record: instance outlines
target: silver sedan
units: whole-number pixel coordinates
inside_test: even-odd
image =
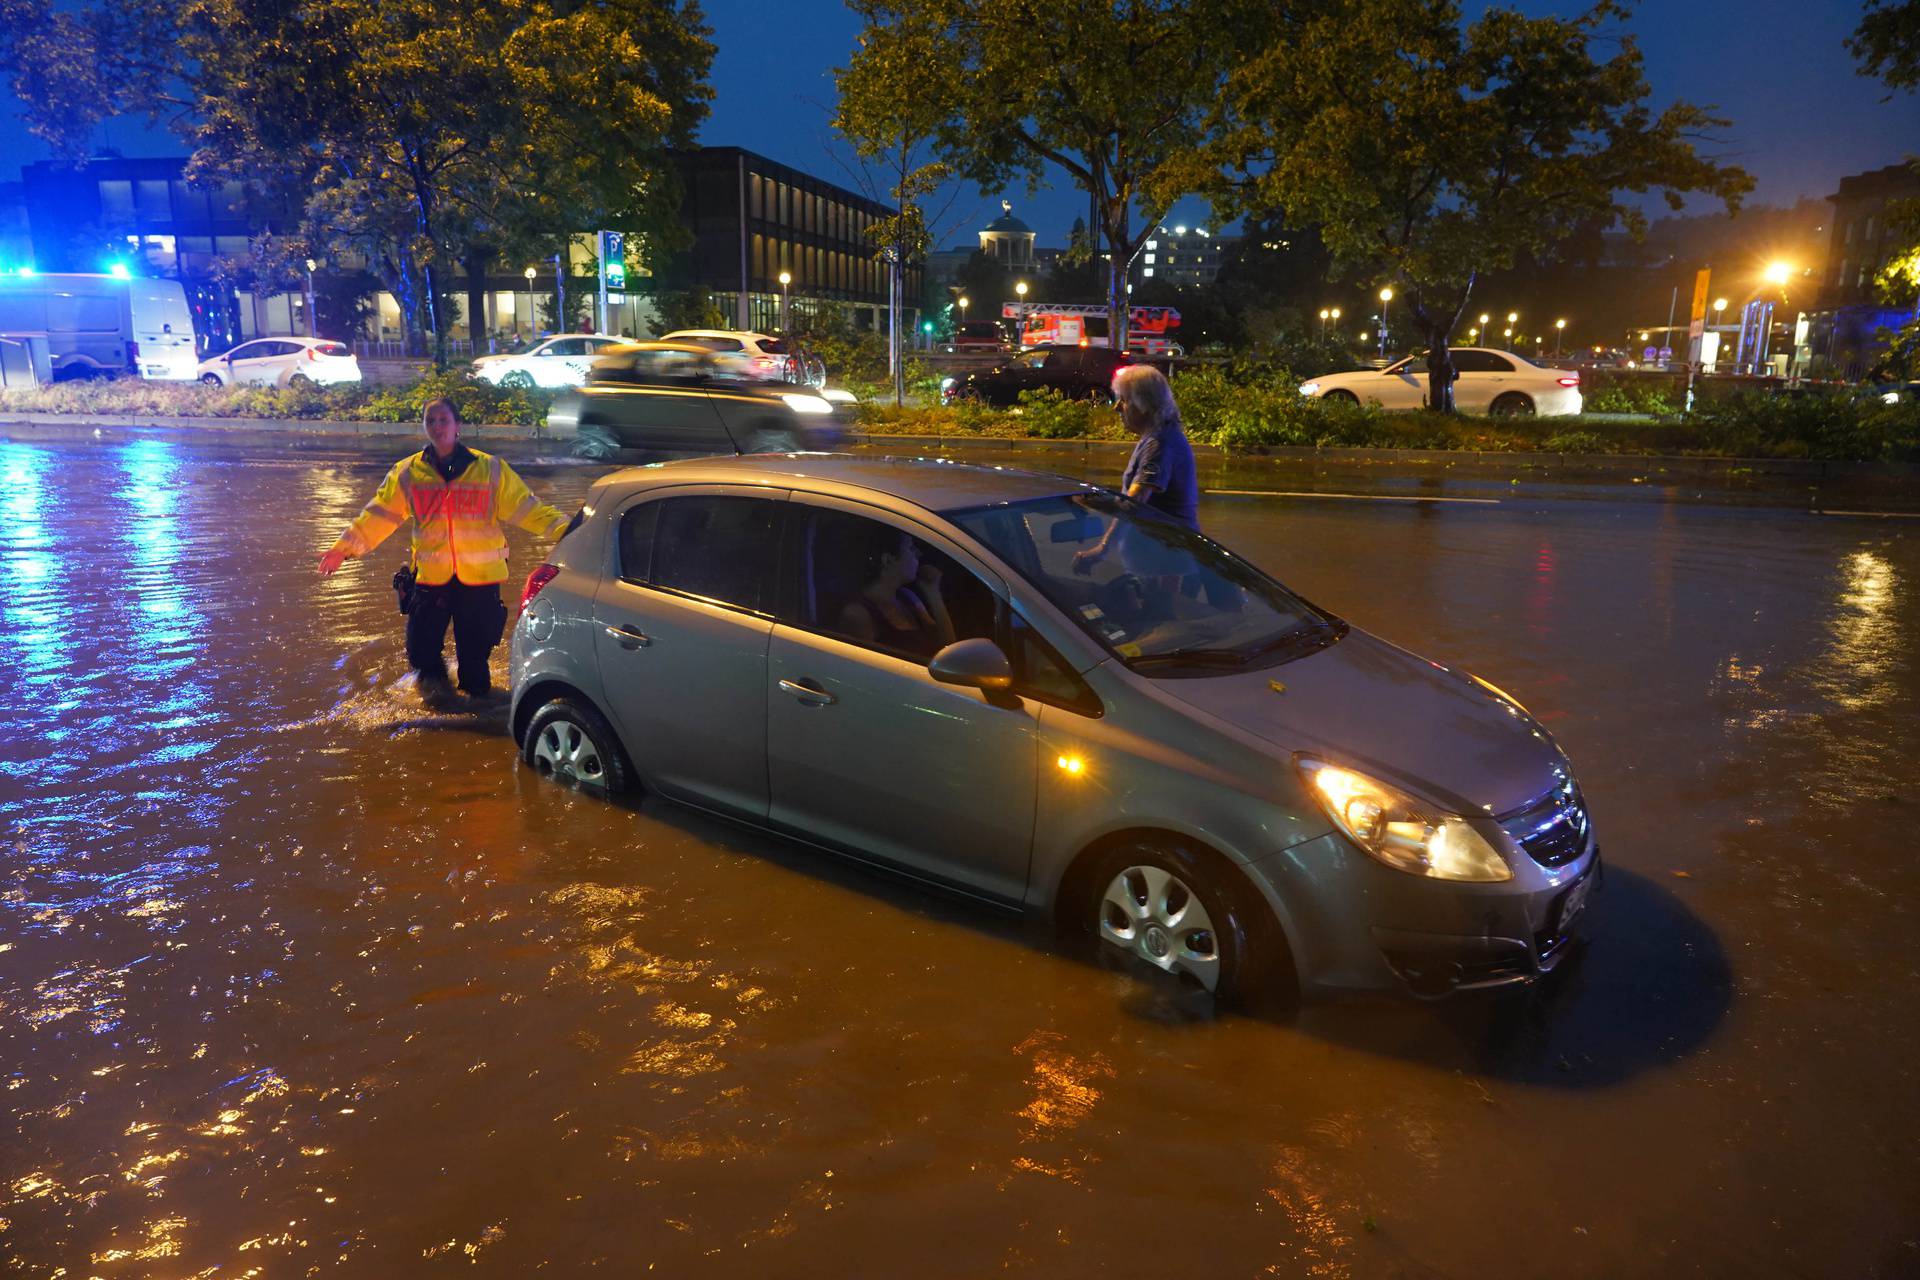
[[[512,639],[512,732],[529,766],[608,794],[638,787],[989,902],[1035,914],[1142,968],[1176,975],[1226,1000],[1392,989],[1422,996],[1531,982],[1563,959],[1595,879],[1600,854],[1570,765],[1550,736],[1515,700],[1473,677],[1392,646],[1313,606],[1223,547],[1113,493],[1059,477],[926,460],[773,455],[679,462],[613,474],[595,485],[579,524],[529,578]]]

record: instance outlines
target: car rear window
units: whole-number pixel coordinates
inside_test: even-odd
[[[789,348],[784,340],[776,338],[767,338],[758,340],[758,347],[763,353],[779,355],[788,354]]]

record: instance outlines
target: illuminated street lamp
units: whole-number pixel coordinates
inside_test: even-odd
[[[1556,332],[1555,357],[1558,358],[1561,353],[1561,345],[1566,323],[1565,319],[1556,319],[1555,324]]]
[[[789,289],[792,279],[791,273],[784,270],[779,273],[777,278],[781,288],[780,321],[780,327],[783,333],[787,332],[789,325]]]
[[[1021,303],[1024,304],[1024,300],[1028,290],[1028,284],[1023,280],[1016,282],[1015,290]]]
[[[1784,287],[1792,276],[1792,270],[1791,265],[1783,261],[1774,261],[1767,266],[1764,273],[1764,278],[1767,283],[1780,287]]]
[[[1479,326],[1483,329],[1489,324],[1491,317],[1486,313],[1481,313],[1478,318]]]
[[[1381,305],[1379,320],[1379,356],[1384,359],[1384,355],[1388,334],[1388,307],[1394,296],[1394,290],[1389,286],[1383,286],[1380,290],[1378,295]]]
[[[537,331],[533,317],[533,285],[537,274],[536,268],[529,266],[524,271],[524,277],[527,282],[528,295],[527,308],[528,332],[529,338],[534,337]]]
[[[1320,335],[1323,342],[1325,337],[1327,322],[1331,313],[1329,308],[1321,308],[1318,313],[1320,321]]]

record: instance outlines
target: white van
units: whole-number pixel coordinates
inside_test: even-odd
[[[122,278],[107,274],[37,274],[0,276],[0,334],[46,334],[53,380],[126,375],[152,380],[192,381],[198,376],[198,356],[191,316],[181,284],[177,280]]]

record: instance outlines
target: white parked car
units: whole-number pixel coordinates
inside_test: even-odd
[[[473,361],[472,376],[499,386],[514,388],[549,388],[582,386],[595,359],[625,339],[601,334],[560,334],[537,342],[524,351],[479,357]]]
[[[688,343],[704,347],[716,354],[718,365],[727,373],[745,379],[800,382],[809,382],[817,386],[824,382],[824,367],[816,360],[811,362],[814,368],[795,370],[789,345],[782,339],[758,332],[695,329],[676,331],[659,339],[664,342]],[[812,376],[817,368],[818,376]]]
[[[349,348],[340,342],[308,337],[288,336],[256,339],[238,345],[223,354],[202,360],[197,368],[200,382],[212,386],[259,385],[286,387],[301,381],[324,385],[357,382],[363,380],[356,358]]]
[[[1455,406],[1462,411],[1500,416],[1560,416],[1579,414],[1583,404],[1578,371],[1541,367],[1509,351],[1475,348],[1453,348],[1450,353],[1459,376],[1454,387]],[[1425,353],[1418,353],[1381,370],[1363,370],[1325,375],[1300,384],[1302,395],[1326,400],[1378,405],[1387,410],[1414,410],[1426,406],[1428,385]]]

